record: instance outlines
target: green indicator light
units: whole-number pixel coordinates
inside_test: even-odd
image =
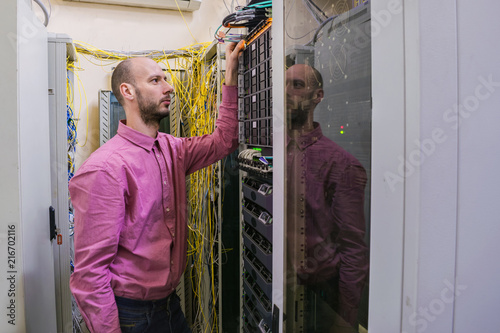
[[[251,149],[258,151],[262,151],[262,149],[260,148],[255,147]]]
[[[340,131],[340,134],[344,134],[344,131]]]

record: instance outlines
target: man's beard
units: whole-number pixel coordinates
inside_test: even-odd
[[[166,117],[169,113],[169,110],[163,111],[160,110],[161,106],[161,103],[159,104],[154,103],[152,100],[148,100],[144,99],[140,91],[141,90],[137,90],[137,99],[141,117],[143,121],[146,125],[158,125],[162,119]]]
[[[308,115],[309,111],[304,109],[300,105],[295,109],[290,109],[288,113],[289,117],[288,121],[289,121],[292,128],[299,128],[303,126],[307,123],[308,119]]]
[[[301,101],[297,102],[293,100],[287,100],[287,111],[288,117],[289,127],[294,129],[298,129],[306,125],[308,121],[309,117],[309,113],[311,112],[311,102],[313,98],[314,93],[312,91],[309,95],[305,96]]]

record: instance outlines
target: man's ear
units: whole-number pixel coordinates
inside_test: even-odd
[[[322,100],[324,96],[324,90],[322,89],[316,89],[316,90],[313,96],[313,99],[316,104],[319,104]]]
[[[134,86],[128,83],[122,83],[120,86],[120,91],[125,100],[131,101],[135,99],[135,94],[136,94]]]

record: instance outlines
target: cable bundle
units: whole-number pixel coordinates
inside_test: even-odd
[[[272,16],[272,0],[254,0],[244,7],[239,7],[236,12],[229,15],[224,18],[222,23],[216,30],[213,37],[221,43],[228,42],[237,42],[248,37],[244,34],[238,33],[228,33],[233,28],[247,28],[249,32],[254,29],[260,23],[271,18]],[[221,31],[222,27],[230,28],[226,31]]]
[[[68,58],[66,61],[66,69],[67,73],[66,80],[66,107],[67,115],[66,119],[67,125],[67,151],[68,173],[68,183],[73,176],[75,172],[75,160],[77,140],[77,120],[75,123],[75,116],[73,110],[74,95],[73,94],[73,83],[70,78],[69,73],[73,71],[74,67],[74,63]]]
[[[269,178],[272,177],[273,166],[272,165],[272,156],[262,156],[262,153],[260,151],[253,149],[245,149],[240,152],[237,159],[239,163],[239,168],[244,171],[258,175],[265,178]]]
[[[257,24],[271,16],[271,12],[272,0],[253,0],[246,6],[231,14],[227,16],[223,19],[222,26],[229,28],[248,28],[250,29],[256,26]]]

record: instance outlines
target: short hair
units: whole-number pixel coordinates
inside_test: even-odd
[[[129,83],[135,86],[135,80],[132,71],[132,59],[130,58],[119,63],[114,70],[111,79],[112,91],[119,103],[123,106],[124,98],[120,91],[120,87],[122,83]]]

